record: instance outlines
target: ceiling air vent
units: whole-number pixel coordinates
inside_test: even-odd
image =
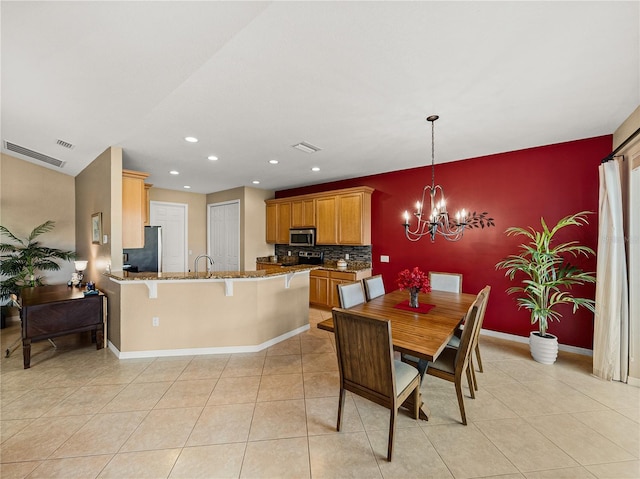
[[[294,148],[307,153],[314,153],[321,150],[322,149],[318,147],[313,145],[306,142],[301,142],[299,143],[291,146]]]
[[[64,166],[65,162],[55,158],[34,151],[16,144],[10,142],[4,139],[4,145],[5,149],[36,160],[41,161],[54,166],[61,168]]]
[[[58,145],[68,149],[73,149],[75,145],[60,139],[58,139],[56,143]]]

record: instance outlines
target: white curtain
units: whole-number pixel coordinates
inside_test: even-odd
[[[623,224],[623,210],[620,169],[619,162],[615,159],[599,165],[599,218],[597,258],[596,306],[593,353],[593,374],[603,379],[627,382],[629,358],[629,335],[628,283]]]

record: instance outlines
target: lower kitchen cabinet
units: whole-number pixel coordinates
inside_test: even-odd
[[[368,269],[355,272],[348,272],[328,270],[312,270],[310,273],[310,297],[309,301],[312,305],[330,308],[339,307],[339,299],[337,287],[338,284],[356,281],[371,276],[371,269]]]

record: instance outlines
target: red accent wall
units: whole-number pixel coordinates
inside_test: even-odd
[[[430,166],[398,171],[277,192],[277,198],[356,186],[369,186],[375,188],[372,198],[372,244],[373,274],[382,274],[387,290],[395,289],[398,271],[417,266],[424,270],[463,273],[463,291],[475,294],[487,284],[492,287],[483,328],[523,336],[538,328],[531,326],[528,310],[518,310],[514,296],[507,295],[505,290],[512,285],[502,271],[495,270],[495,263],[515,251],[523,238],[507,237],[503,232],[510,226],[539,227],[542,216],[548,224],[554,224],[562,217],[583,210],[595,212],[589,218],[589,224],[581,228],[568,227],[566,233],[558,236],[558,241],[576,239],[595,250],[597,246],[598,168],[601,159],[611,153],[612,135],[598,137],[436,165],[435,172],[436,183],[442,185],[446,196],[448,211],[454,213],[463,207],[470,211],[487,212],[495,221],[495,227],[468,230],[459,242],[449,242],[438,236],[433,244],[427,237],[414,243],[405,239],[402,214],[406,210],[412,212],[416,202],[420,199],[423,187],[431,181]],[[568,307],[561,310],[562,320],[550,324],[549,332],[558,336],[560,343],[591,349],[593,340],[593,314],[580,308],[575,314]],[[574,295],[595,298],[595,285],[573,288]],[[588,271],[596,271],[595,258],[577,260],[576,264]],[[389,255],[390,263],[380,263],[380,255]]]

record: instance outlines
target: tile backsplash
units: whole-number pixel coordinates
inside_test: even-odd
[[[345,254],[349,254],[349,261],[372,263],[372,255],[371,246],[325,246],[327,245],[312,247],[294,247],[286,245],[275,245],[275,254],[279,257],[287,256],[289,250],[291,253],[291,257],[297,257],[299,251],[319,251],[324,252],[324,261],[335,261],[345,258]]]

